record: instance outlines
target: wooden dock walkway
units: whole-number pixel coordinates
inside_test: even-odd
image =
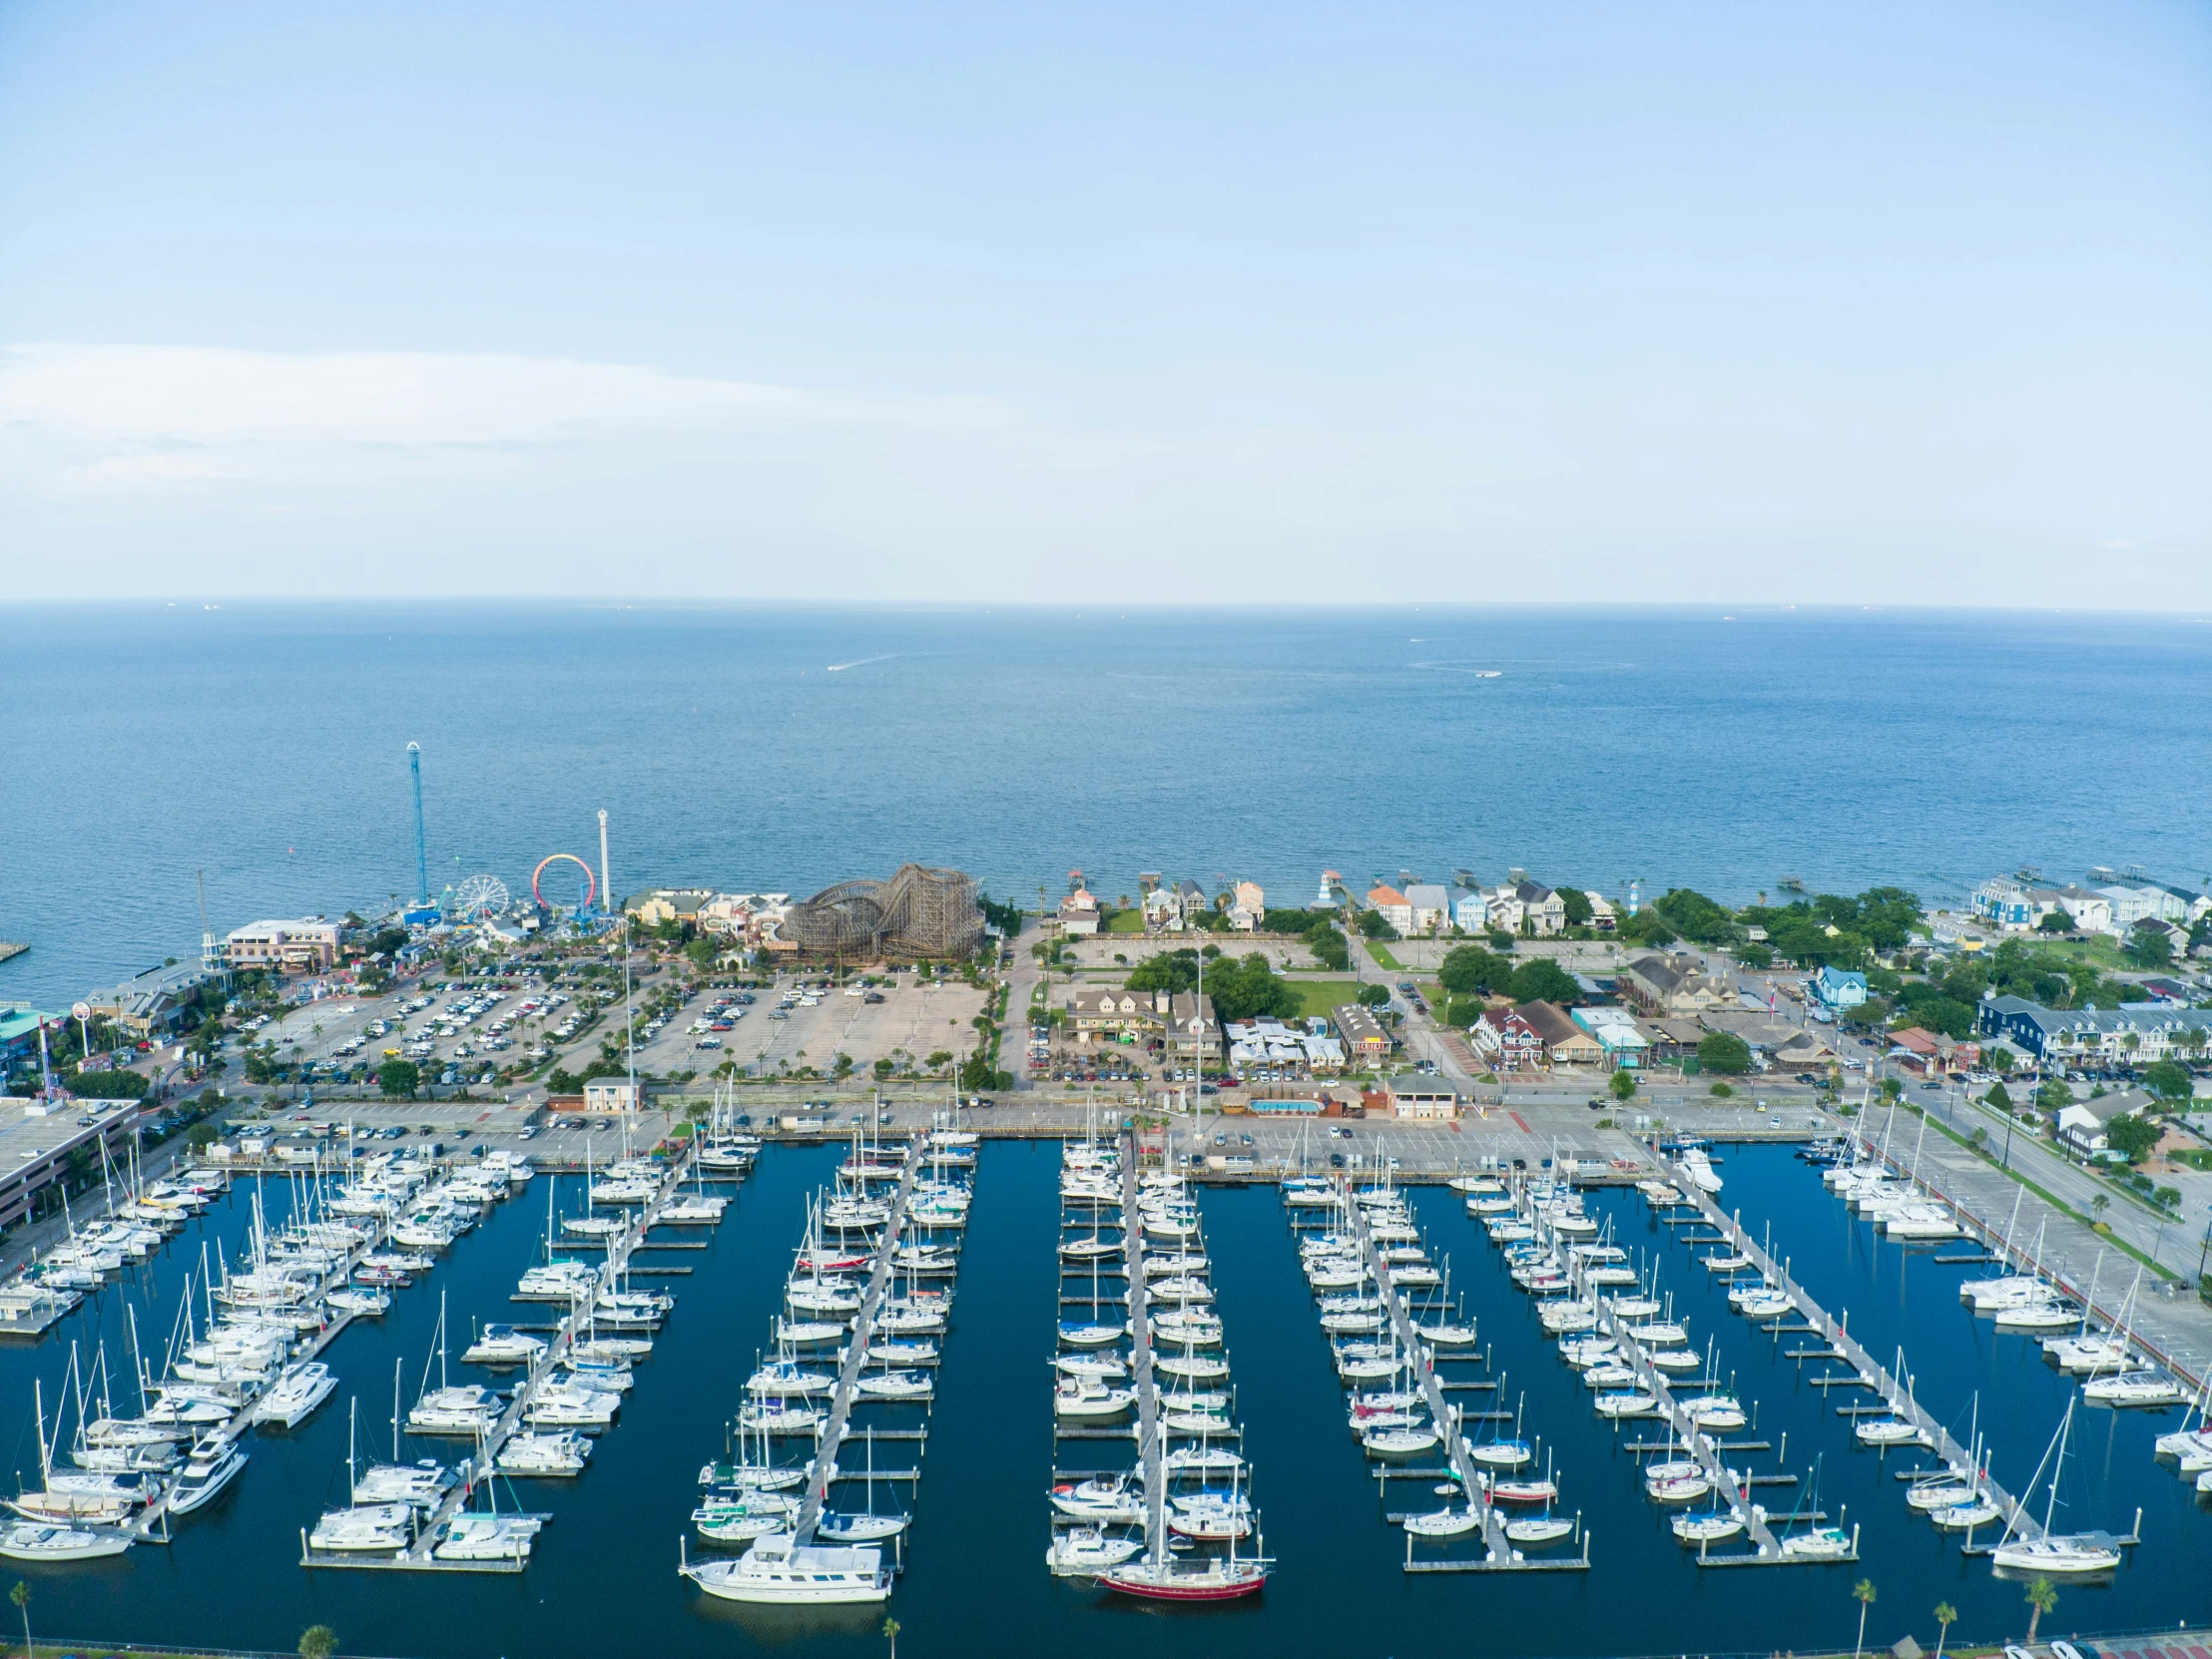
[[[850,1329],[845,1357],[836,1380],[830,1412],[822,1429],[812,1463],[805,1496],[792,1532],[801,1545],[811,1541],[821,1517],[830,1484],[840,1476],[836,1460],[847,1429],[859,1375],[866,1365],[873,1322],[887,1296],[894,1275],[892,1263],[926,1153],[929,1138],[922,1132],[910,1141],[880,1237],[876,1258]]]
[[[1926,1444],[1999,1510],[2012,1536],[2031,1540],[2042,1537],[2043,1529],[2014,1496],[1996,1484],[1985,1469],[1975,1467],[1970,1453],[1916,1398],[1849,1334],[1842,1321],[1830,1315],[1742,1226],[1739,1218],[1723,1214],[1710,1196],[1682,1171],[1677,1182],[1704,1215],[1740,1253],[1749,1256],[1767,1279],[1788,1294],[1816,1333],[1827,1341],[1837,1357],[1852,1366],[1865,1384],[1875,1390],[1891,1412],[1915,1425]]]

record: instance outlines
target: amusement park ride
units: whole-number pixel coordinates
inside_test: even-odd
[[[492,921],[509,913],[514,904],[506,882],[491,874],[474,874],[444,889],[433,912],[428,881],[419,745],[408,743],[407,754],[412,799],[417,897],[415,906],[433,920],[439,912],[449,922]],[[599,810],[600,863],[597,873],[583,857],[562,851],[543,858],[531,873],[531,896],[541,916],[559,913],[561,906],[548,900],[540,883],[549,865],[571,863],[583,874],[584,894],[569,912],[576,925],[587,927],[611,914],[608,878],[608,813]]]

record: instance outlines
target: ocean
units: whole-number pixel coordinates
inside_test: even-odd
[[[6,715],[0,935],[33,947],[0,967],[0,999],[49,1007],[198,946],[200,870],[217,931],[261,918],[373,909],[415,885],[406,745],[420,744],[431,889],[490,873],[519,896],[548,853],[597,858],[597,812],[607,811],[617,891],[671,883],[804,893],[912,858],[971,870],[994,896],[1032,902],[1079,870],[1109,900],[1135,891],[1138,872],[1262,882],[1272,903],[1310,903],[1326,867],[1353,879],[1529,873],[1604,891],[1686,884],[1741,902],[1793,875],[1819,890],[1901,883],[1941,904],[2025,861],[2062,880],[2098,863],[2194,881],[2212,864],[2212,631],[2206,620],[2004,612],[1376,608],[1281,610],[792,608],[564,603],[265,605],[178,603],[0,609],[0,708]],[[574,899],[573,865],[554,867],[546,896]]]

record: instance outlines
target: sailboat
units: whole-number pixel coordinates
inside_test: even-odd
[[[2070,1399],[2053,1440],[2043,1457],[2051,1466],[2042,1536],[2031,1539],[2013,1536],[2018,1510],[1992,1552],[1992,1565],[2000,1571],[2079,1576],[2111,1571],[2122,1558],[2116,1539],[2103,1531],[2058,1536],[2051,1531],[2060,1476],[2075,1402]],[[2036,1483],[2032,1479],[2026,1491],[2031,1494]],[[2043,1464],[2039,1461],[2037,1472],[2039,1478]]]

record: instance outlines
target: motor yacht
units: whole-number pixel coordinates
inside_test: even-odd
[[[1085,1525],[1062,1529],[1055,1533],[1046,1557],[1049,1571],[1060,1576],[1094,1576],[1101,1571],[1120,1566],[1136,1555],[1143,1547],[1141,1541],[1127,1538],[1108,1538],[1098,1526]]]
[[[171,1493],[168,1510],[173,1513],[188,1513],[213,1500],[244,1468],[248,1456],[232,1441],[208,1440],[196,1443]]]
[[[738,1559],[680,1564],[680,1573],[695,1582],[704,1593],[723,1599],[753,1603],[790,1604],[881,1603],[889,1598],[893,1578],[879,1548],[868,1546],[836,1547],[801,1546],[790,1533],[775,1533],[757,1539]]]

